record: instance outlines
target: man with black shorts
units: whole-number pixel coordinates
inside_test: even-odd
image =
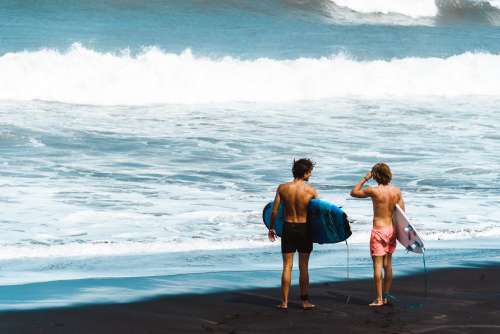
[[[283,309],[287,309],[288,305],[288,296],[291,283],[291,275],[293,264],[294,252],[299,251],[299,267],[300,275],[299,280],[301,301],[303,309],[311,309],[316,306],[309,302],[308,292],[309,284],[308,263],[310,254],[313,248],[313,244],[307,220],[307,210],[310,200],[317,197],[317,193],[316,189],[307,183],[312,173],[314,165],[310,159],[301,159],[294,162],[292,170],[294,178],[292,181],[279,185],[277,191],[271,216],[270,227],[268,236],[271,241],[276,241],[276,233],[273,227],[278,213],[279,206],[283,201],[284,209],[284,223],[281,241],[281,248],[283,257],[282,290],[282,301],[278,308]]]

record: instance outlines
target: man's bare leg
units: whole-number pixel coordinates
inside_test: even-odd
[[[382,272],[383,263],[384,257],[382,256],[372,256],[373,263],[374,277],[375,284],[377,296],[377,299],[368,306],[381,306],[383,305]]]
[[[383,293],[385,294],[389,294],[392,286],[393,273],[392,272],[392,254],[388,254],[384,256],[383,261],[384,274],[383,289]],[[388,301],[384,299],[384,303],[388,303]]]
[[[315,307],[315,305],[311,304],[308,295],[309,283],[308,264],[310,253],[299,253],[299,269],[300,275],[299,279],[300,293],[303,309],[311,309]]]
[[[294,253],[283,253],[283,264],[282,281],[282,285],[281,289],[282,293],[282,302],[278,307],[283,309],[287,309],[288,305],[288,299],[289,291],[291,283],[291,276],[293,264],[293,259]]]

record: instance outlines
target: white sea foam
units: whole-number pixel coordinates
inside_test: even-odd
[[[401,14],[412,17],[417,17],[434,16],[438,14],[438,9],[435,0],[333,0],[337,5],[348,8],[361,13],[381,13],[385,14],[394,13]]]
[[[249,236],[245,239],[222,240],[200,239],[194,239],[181,241],[159,242],[113,242],[103,241],[99,242],[77,243],[72,242],[64,244],[47,245],[41,244],[19,245],[3,245],[0,250],[0,258],[4,261],[32,258],[61,258],[84,257],[98,257],[169,253],[199,251],[212,251],[246,249],[263,248],[273,246],[278,247],[280,242],[271,244],[263,233],[259,233],[259,235]],[[480,238],[500,237],[500,226],[491,225],[470,228],[432,229],[420,230],[420,234],[424,241],[449,240],[466,240]],[[364,230],[355,230],[349,240],[350,244],[364,244],[368,242],[370,233],[370,226],[365,226]]]
[[[342,54],[319,58],[303,58],[291,60],[278,60],[263,58],[252,60],[244,60],[228,57],[214,59],[195,56],[188,50],[180,54],[167,53],[156,48],[149,48],[135,56],[125,52],[119,54],[101,53],[76,44],[66,51],[44,50],[32,52],[9,53],[0,57],[0,100],[41,100],[80,104],[107,105],[136,105],[172,103],[188,104],[245,101],[268,102],[286,102],[302,100],[315,100],[339,97],[390,98],[433,96],[453,97],[463,95],[500,96],[500,55],[485,53],[466,53],[446,58],[408,58],[388,60],[359,61]]]
[[[53,245],[2,246],[0,253],[0,257],[3,261],[8,260],[27,258],[58,258],[81,257],[91,257],[114,256],[166,253],[178,252],[228,250],[241,249],[270,246],[270,242],[262,238],[262,240],[243,240],[225,241],[203,240],[199,239],[181,243],[171,242],[125,242],[121,243],[111,242],[73,243]]]
[[[419,234],[426,243],[426,241],[455,240],[467,240],[485,238],[496,238],[500,237],[500,227],[490,225],[488,226],[473,228],[464,228],[434,229],[429,229],[419,230]],[[349,238],[350,243],[359,244],[368,243],[370,234],[367,229],[366,231],[355,233]]]
[[[433,17],[440,15],[446,16],[450,13],[459,11],[462,12],[495,9],[500,8],[500,0],[494,0],[486,1],[478,0],[333,0],[336,5],[350,9],[357,12],[367,14],[371,13],[384,14],[399,14],[414,18]]]
[[[41,141],[35,138],[30,138],[29,140],[30,144],[34,147],[45,147],[45,144]]]

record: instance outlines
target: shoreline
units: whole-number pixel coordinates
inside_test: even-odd
[[[301,332],[322,333],[334,329],[340,332],[361,333],[383,332],[388,333],[454,333],[458,330],[467,333],[491,333],[500,331],[500,264],[471,268],[458,268],[436,269],[428,273],[429,285],[427,298],[424,294],[424,280],[421,274],[395,277],[393,293],[398,299],[395,305],[374,309],[367,306],[373,297],[373,282],[369,279],[360,279],[338,282],[312,284],[310,294],[312,301],[319,307],[312,311],[302,311],[299,306],[297,285],[292,287],[289,309],[286,313],[273,308],[279,301],[279,288],[266,288],[203,294],[158,297],[137,302],[116,304],[101,304],[22,311],[0,311],[0,332],[11,333],[106,333],[114,332],[143,333],[187,332],[198,333],[272,333],[280,332],[297,333]]]
[[[208,254],[190,253],[179,259],[179,255],[167,254],[151,257],[140,256],[103,259],[99,262],[102,269],[105,263],[113,263],[108,272],[90,271],[83,273],[75,271],[74,275],[84,274],[89,276],[77,277],[53,277],[49,280],[43,280],[9,285],[6,275],[2,278],[8,282],[0,286],[0,312],[9,311],[37,310],[60,307],[76,307],[96,304],[141,302],[156,298],[231,292],[252,289],[275,288],[279,286],[281,271],[280,253],[278,248],[270,249],[252,251],[242,250],[236,253],[226,254],[219,252]],[[427,269],[432,271],[450,268],[461,268],[500,265],[500,258],[496,241],[491,240],[486,248],[459,248],[460,244],[445,242],[439,243],[441,247],[430,247],[426,253]],[[316,284],[342,282],[347,279],[346,250],[344,246],[335,246],[316,249],[310,264],[311,283]],[[371,279],[372,275],[371,259],[366,256],[366,245],[359,247],[351,245],[349,275],[350,280]],[[399,250],[394,258],[394,266],[397,277],[418,275],[424,272],[421,255],[407,253]],[[71,260],[72,268],[83,266],[89,270],[88,263],[97,262],[92,259]],[[13,277],[30,277],[30,272],[23,271],[9,273],[3,272]],[[192,263],[188,270],[176,266],[180,263]],[[297,266],[294,266],[293,282],[297,283],[298,277]],[[126,273],[116,272],[115,268],[128,268]],[[231,264],[231,269],[227,264],[217,268],[217,261]],[[67,265],[67,260],[63,259],[56,264]]]

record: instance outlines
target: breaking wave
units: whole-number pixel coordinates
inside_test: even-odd
[[[124,51],[117,54],[97,52],[75,43],[70,49],[64,52],[46,49],[32,52],[7,53],[0,57],[0,100],[28,101],[33,100],[53,101],[76,104],[105,105],[193,104],[247,101],[252,102],[289,102],[303,100],[317,100],[342,97],[370,98],[453,97],[462,95],[473,96],[499,96],[500,76],[500,55],[488,53],[466,53],[446,58],[407,58],[388,60],[360,61],[343,54],[319,58],[302,58],[290,60],[278,60],[266,58],[243,60],[231,57],[211,58],[196,56],[187,50],[179,54],[169,53],[153,47],[146,49],[136,56]]]
[[[333,0],[336,5],[347,8],[360,13],[398,14],[415,18],[420,17],[429,17],[454,13],[459,13],[466,14],[467,12],[490,11],[498,11],[500,7],[500,1],[496,0],[485,1],[477,0]]]
[[[417,17],[436,16],[438,13],[438,9],[435,0],[333,0],[339,6],[348,8],[357,12],[363,13],[402,14],[411,17]]]

